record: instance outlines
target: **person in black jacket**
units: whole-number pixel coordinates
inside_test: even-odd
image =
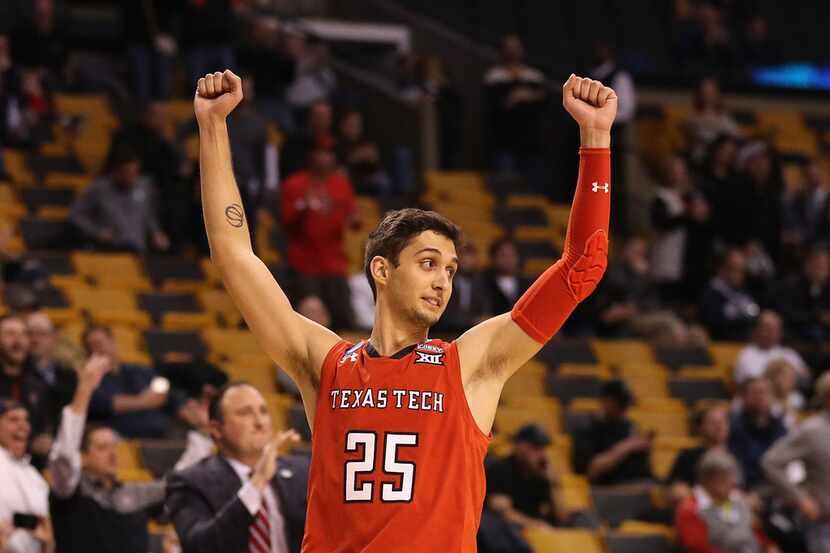
[[[500,314],[511,310],[513,305],[529,286],[530,282],[521,275],[521,258],[515,243],[506,237],[495,241],[491,244],[489,252],[489,260],[490,268],[484,275],[483,288],[486,294],[486,301],[492,314]]]
[[[291,430],[273,435],[268,408],[263,397],[253,386],[243,383],[231,383],[222,389],[212,401],[209,410],[211,434],[218,447],[218,453],[181,472],[175,473],[168,479],[166,507],[178,533],[184,553],[247,553],[251,551],[299,553],[303,536],[307,500],[308,461],[301,457],[280,455],[280,449],[299,436]]]
[[[701,295],[699,306],[700,321],[707,327],[714,340],[747,341],[757,318],[760,313],[760,308],[756,300],[746,288],[746,257],[739,249],[732,249],[725,254],[716,274]]]
[[[815,246],[808,254],[801,274],[790,278],[778,284],[770,294],[770,305],[781,313],[788,334],[794,339],[806,342],[823,342],[830,336],[830,252],[822,246]]]

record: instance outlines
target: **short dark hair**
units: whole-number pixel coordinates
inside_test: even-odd
[[[492,241],[489,247],[488,252],[489,259],[493,259],[500,249],[508,245],[514,248],[518,254],[518,249],[515,242],[511,237],[503,236]]]
[[[210,400],[208,408],[208,413],[209,421],[223,422],[223,415],[221,405],[226,394],[232,389],[244,386],[255,387],[249,382],[239,380],[230,382],[221,387],[217,392]]]
[[[371,273],[371,262],[374,257],[380,256],[389,260],[394,266],[398,266],[400,253],[408,244],[410,240],[425,231],[433,231],[451,240],[458,251],[461,245],[461,231],[459,227],[447,218],[435,212],[414,208],[407,208],[389,212],[378,225],[369,235],[366,245],[364,261],[364,272],[376,300],[377,296],[376,285]]]
[[[90,423],[85,425],[83,435],[82,433],[81,448],[81,452],[87,452],[89,448],[92,436],[94,434],[99,431],[106,430],[113,431],[112,427],[104,424],[98,423]]]
[[[81,337],[81,342],[84,349],[88,354],[91,353],[88,346],[88,339],[91,334],[98,331],[104,332],[108,336],[112,339],[113,335],[112,329],[109,326],[101,324],[94,324],[94,323],[87,326],[84,330]]]

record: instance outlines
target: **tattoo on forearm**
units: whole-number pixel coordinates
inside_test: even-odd
[[[229,224],[233,227],[237,228],[241,227],[244,223],[244,212],[242,208],[239,204],[234,203],[225,208],[225,212],[226,218]]]

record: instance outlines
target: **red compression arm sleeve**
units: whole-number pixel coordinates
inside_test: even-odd
[[[578,304],[594,291],[607,266],[609,216],[610,212],[610,148],[581,148],[580,153],[579,177],[569,219],[562,257],[551,267],[545,271],[518,301],[512,311],[512,318],[530,337],[541,343],[547,342],[559,329]]]

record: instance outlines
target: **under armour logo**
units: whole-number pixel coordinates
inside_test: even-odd
[[[443,365],[443,353],[432,354],[419,351],[416,351],[417,357],[414,363],[423,363],[437,365]]]
[[[598,182],[593,182],[592,185],[592,190],[593,192],[597,192],[602,189],[604,193],[609,193],[609,184],[605,182],[602,186],[601,184],[600,186]]]
[[[353,352],[353,353],[345,355],[341,358],[340,363],[344,363],[347,359],[354,363],[357,362],[358,356],[357,352]]]

